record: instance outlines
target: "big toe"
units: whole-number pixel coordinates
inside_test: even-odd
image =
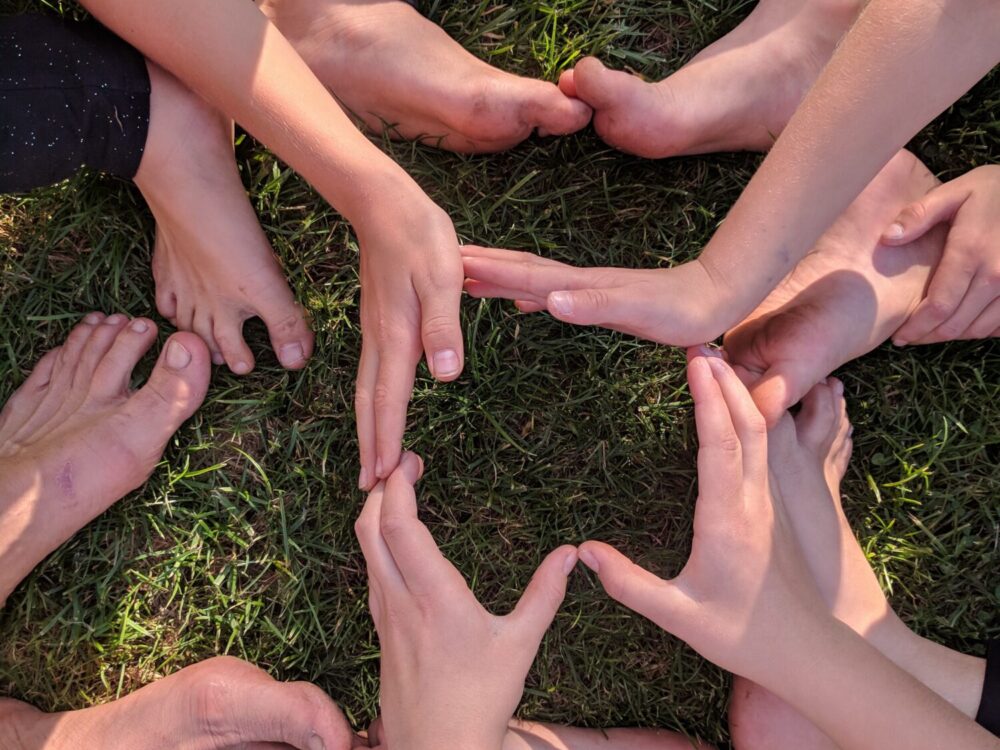
[[[800,444],[822,455],[827,455],[837,431],[838,423],[838,411],[834,389],[825,381],[814,386],[802,400],[802,406],[795,419],[796,430]]]
[[[303,307],[294,302],[290,302],[267,307],[261,311],[260,316],[266,325],[275,354],[281,364],[287,369],[295,370],[303,368],[312,354],[314,343],[314,334],[309,324],[307,313]]]
[[[591,107],[579,99],[568,96],[554,84],[535,80],[531,85],[531,94],[525,104],[525,118],[533,127],[537,128],[540,135],[567,135],[583,129],[590,121],[592,114]]]
[[[124,409],[135,425],[134,445],[156,447],[160,450],[172,434],[194,413],[204,400],[208,387],[210,371],[210,357],[207,347],[197,335],[190,333],[176,333],[168,339],[147,383],[126,402]]]
[[[598,112],[618,107],[628,94],[629,87],[639,79],[627,73],[610,70],[598,58],[588,57],[580,61],[574,68],[572,78],[563,89],[571,88],[577,97]]]

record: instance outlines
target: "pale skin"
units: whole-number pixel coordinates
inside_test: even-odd
[[[283,36],[254,5],[233,0],[207,4],[198,0],[136,4],[120,0],[88,0],[86,7],[105,24],[241,125],[290,164],[354,225],[361,249],[363,351],[356,396],[361,464],[359,483],[364,489],[390,474],[399,459],[407,405],[417,363],[424,353],[432,374],[440,380],[454,380],[462,371],[464,350],[458,316],[462,274],[457,238],[450,220],[423,192],[409,176],[359,132]]]
[[[478,260],[469,277],[492,285],[498,296],[516,296],[520,290],[530,290],[525,309],[546,309],[562,321],[604,326],[670,344],[689,345],[715,338],[747,316],[797,263],[838,216],[911,136],[976,82],[998,61],[995,41],[1000,33],[1000,6],[984,0],[923,0],[917,3],[894,0],[873,0],[858,17],[724,222],[696,261],[671,269],[639,271],[616,269],[579,269],[560,283],[542,283],[523,278],[520,284],[509,284]],[[956,57],[953,50],[960,47],[967,53]],[[522,277],[538,269],[521,269]]]
[[[142,485],[156,466],[170,437],[201,403],[208,387],[211,355],[202,340],[193,333],[175,333],[167,341],[146,384],[134,392],[129,387],[133,369],[156,340],[156,326],[148,319],[91,312],[73,329],[63,345],[45,355],[0,412],[0,602],[5,602],[21,579],[48,554],[127,493]],[[45,713],[17,700],[0,699],[0,745],[7,750],[226,750],[237,747],[263,750],[274,743],[303,750],[341,750],[360,745],[339,710],[318,687],[302,683],[280,683],[247,662],[221,657],[190,666],[114,702],[75,711]]]
[[[590,541],[580,547],[580,560],[597,573],[608,594],[680,638],[711,661],[762,686],[790,704],[844,750],[898,746],[927,749],[944,747],[997,748],[1000,742],[899,667],[830,614],[805,562],[785,507],[787,500],[768,469],[767,425],[734,371],[716,354],[705,348],[690,351],[689,376],[699,436],[699,493],[695,513],[694,539],[689,560],[677,577],[666,581],[636,566],[608,545]]]

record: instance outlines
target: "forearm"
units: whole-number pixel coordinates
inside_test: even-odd
[[[154,0],[137,4],[128,0],[84,0],[84,5],[105,24],[236,121],[295,169],[351,221],[368,211],[376,198],[387,200],[419,190],[407,174],[361,134],[283,36],[252,3],[241,0]]]
[[[892,662],[866,641],[835,619],[809,618],[779,643],[759,679],[751,677],[792,705],[824,732],[843,750],[858,750],[865,748],[906,747],[912,750],[959,747],[969,750],[1000,747],[1000,741]]]
[[[731,303],[729,326],[747,315],[811,248],[815,242],[898,150],[932,119],[965,92],[1000,59],[1000,5],[990,0],[872,0],[848,34],[700,258]]]

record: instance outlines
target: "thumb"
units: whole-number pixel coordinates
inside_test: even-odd
[[[274,743],[302,750],[348,750],[354,746],[354,735],[339,709],[323,690],[309,682],[270,682],[248,686],[244,700],[229,707],[228,721],[239,728],[238,733],[243,743]]]
[[[420,295],[421,313],[421,334],[423,346],[428,365],[434,378],[440,381],[451,381],[458,377],[463,368],[464,349],[459,314],[461,295],[461,283],[453,288],[430,289]]]
[[[918,200],[910,204],[900,212],[894,221],[884,232],[881,240],[885,245],[898,246],[913,242],[939,223],[951,221],[969,196],[969,191],[951,181],[935,188]]]
[[[551,292],[547,298],[547,310],[556,318],[565,322],[581,325],[598,325],[608,327],[623,322],[627,322],[634,303],[634,295],[629,295],[626,288],[618,287],[605,289],[582,289]]]
[[[550,553],[536,571],[516,607],[509,617],[513,624],[536,648],[552,622],[565,597],[568,576],[577,562],[577,549],[570,545],[565,545]]]
[[[672,632],[679,616],[683,616],[690,601],[677,587],[673,581],[666,581],[637,565],[612,547],[601,542],[587,541],[579,549],[580,561],[597,574],[603,587],[610,597],[650,620],[668,632]]]

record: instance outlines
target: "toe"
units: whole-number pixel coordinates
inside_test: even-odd
[[[534,128],[538,128],[540,135],[565,135],[579,131],[591,121],[592,109],[580,99],[567,97],[556,85],[541,81],[532,81],[530,93],[523,106],[523,119]]]
[[[139,361],[152,345],[156,337],[156,326],[151,320],[144,318],[137,318],[119,329],[111,345],[102,358],[94,373],[90,390],[92,397],[108,399],[122,396],[128,393],[132,372]]]
[[[833,391],[825,381],[814,386],[802,400],[802,407],[795,419],[797,436],[802,445],[822,455],[828,450],[834,434],[833,429],[836,423],[836,414]]]
[[[74,374],[74,387],[86,392],[90,389],[95,373],[104,357],[111,348],[119,333],[129,321],[128,316],[118,313],[104,318],[101,324],[94,327],[80,355],[79,363]]]
[[[573,74],[573,87],[575,91],[575,96],[597,111],[607,110],[616,107],[622,100],[622,84],[633,77],[626,73],[609,70],[599,59],[592,57],[586,57],[575,66]]]
[[[157,282],[155,290],[155,298],[157,310],[161,316],[168,320],[176,320],[178,313],[178,303],[176,295],[173,290],[172,286],[165,283]]]
[[[195,310],[190,330],[201,338],[208,348],[211,362],[216,365],[221,365],[225,363],[225,358],[217,341],[214,334],[215,324],[213,316],[208,312],[204,310]]]
[[[208,349],[199,337],[190,333],[176,333],[168,339],[147,383],[128,400],[122,410],[134,432],[124,438],[131,440],[138,451],[159,454],[169,438],[199,407],[206,395],[210,373],[210,361]]]
[[[254,355],[244,340],[242,335],[243,321],[236,318],[229,319],[216,319],[214,327],[214,339],[217,343],[221,354],[231,371],[237,375],[244,375],[249,373],[253,370],[255,363]]]
[[[289,292],[289,299],[285,302],[260,310],[260,316],[267,327],[271,343],[276,356],[284,368],[295,370],[303,368],[313,353],[314,335],[310,327],[304,308],[293,301]]]
[[[8,434],[16,430],[31,416],[42,400],[45,390],[49,383],[57,361],[60,355],[60,348],[55,348],[44,355],[38,362],[26,380],[7,401],[0,413],[0,432]]]
[[[563,72],[560,76],[558,83],[559,89],[568,97],[579,98],[577,93],[574,70],[570,69]]]

